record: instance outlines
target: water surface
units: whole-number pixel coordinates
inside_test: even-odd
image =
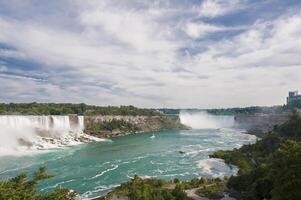
[[[52,150],[26,156],[18,157],[1,157],[0,164],[0,178],[7,178],[15,176],[17,173],[25,171],[30,173],[35,170],[42,164],[47,166],[48,172],[55,176],[55,177],[40,184],[40,188],[44,191],[48,191],[60,185],[73,189],[83,196],[94,196],[106,193],[111,188],[116,186],[132,177],[136,174],[140,176],[155,177],[167,179],[179,178],[184,180],[196,177],[214,177],[235,174],[238,168],[230,168],[218,160],[208,159],[208,155],[213,152],[220,149],[231,149],[253,141],[255,140],[254,136],[243,134],[239,131],[234,129],[201,129],[199,130],[171,131],[157,132],[155,139],[150,139],[151,133],[146,133],[116,138],[106,142],[98,142],[74,146],[56,150]]]

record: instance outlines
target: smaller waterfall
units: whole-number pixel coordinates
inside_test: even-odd
[[[78,130],[84,130],[84,117],[82,116],[78,116]]]
[[[84,117],[75,115],[65,116],[29,116],[7,115],[2,115],[0,118],[0,155],[19,154],[27,150],[45,149],[52,148],[62,147],[62,146],[78,144],[84,142],[93,140],[93,138],[83,133],[84,127]]]

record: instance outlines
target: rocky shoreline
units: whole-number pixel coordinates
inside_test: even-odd
[[[281,124],[288,120],[289,116],[289,112],[284,112],[282,113],[274,113],[266,114],[262,113],[250,114],[243,114],[235,115],[234,120],[235,118],[235,126],[239,128],[245,129],[247,134],[255,135],[261,138],[264,134],[269,132],[273,130],[274,126]]]

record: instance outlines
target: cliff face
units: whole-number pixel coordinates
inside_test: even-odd
[[[188,129],[185,125],[181,124],[180,120],[178,116],[115,116],[109,115],[107,116],[85,116],[84,120],[85,128],[85,133],[95,136],[103,138],[115,137],[120,136],[136,133],[152,131],[169,130],[173,130]],[[137,129],[136,131],[127,131],[118,129],[108,130],[100,130],[96,131],[90,126],[96,124],[101,124],[112,121],[112,120],[125,122],[129,124]]]
[[[288,120],[288,113],[274,114],[265,114],[257,113],[259,114],[255,114],[247,115],[249,114],[236,115],[235,118],[235,122],[237,127],[246,129],[247,130],[251,132],[263,133],[266,132],[271,131],[275,125],[284,123],[284,122]]]

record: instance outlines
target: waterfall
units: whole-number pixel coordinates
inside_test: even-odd
[[[72,145],[80,143],[84,141],[91,140],[91,138],[83,133],[84,129],[84,117],[75,115],[65,116],[30,116],[8,115],[2,115],[0,118],[0,155],[14,154],[18,154],[24,152],[24,150],[31,150],[42,149],[55,148],[68,145]]]
[[[74,126],[73,124],[73,127],[70,121],[69,116],[21,116],[7,115],[3,115],[5,116],[0,116],[0,125],[5,127],[17,129],[21,129],[26,128],[35,129],[41,131],[45,131],[49,133],[49,134],[52,133],[59,132],[59,134],[65,134],[71,132],[77,131],[78,132],[82,132],[84,128],[83,121],[83,116],[77,116],[76,115],[77,119]],[[1,132],[1,127],[0,130]]]
[[[12,116],[9,115],[5,116],[0,116],[0,125],[6,127],[23,129],[21,128],[30,128],[28,127],[35,128],[39,128],[45,130],[50,130],[50,118],[47,116]]]
[[[179,116],[182,123],[194,129],[213,129],[226,128],[230,128],[234,126],[234,116],[216,115],[209,114],[205,111],[181,111]]]
[[[53,129],[57,131],[62,131],[60,132],[65,133],[71,131],[71,127],[69,117],[67,116],[50,116],[53,121]]]
[[[82,116],[78,116],[78,129],[80,130],[84,130],[84,117]]]

